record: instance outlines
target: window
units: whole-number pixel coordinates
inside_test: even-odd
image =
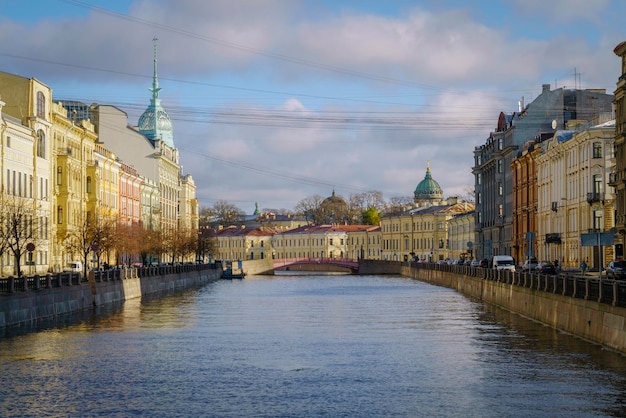
[[[500,182],[498,182],[498,195],[501,196],[503,195],[503,190],[502,183]]]
[[[482,173],[478,173],[477,176],[477,184],[480,185],[482,184]]]
[[[602,146],[600,142],[594,142],[593,145],[593,158],[602,158]]]
[[[481,199],[482,193],[480,192],[479,191],[476,195],[476,202],[477,204],[481,204]]]
[[[57,167],[57,185],[62,185],[62,167],[58,166],[60,167]]]
[[[45,151],[46,146],[45,135],[43,131],[39,130],[37,133],[37,146],[36,151],[37,157],[44,158],[46,158]]]
[[[6,139],[6,146],[10,148],[11,146],[11,137],[7,136]]]
[[[498,150],[502,150],[503,148],[503,138],[498,138]]]
[[[502,173],[503,171],[503,162],[500,158],[497,162],[497,167],[498,173]]]
[[[593,192],[597,194],[602,192],[602,175],[597,174],[593,176]]]
[[[86,191],[89,195],[91,193],[92,187],[92,180],[90,176],[88,176],[86,180]]]
[[[37,96],[37,107],[36,112],[37,112],[36,116],[42,119],[45,119],[45,97],[43,93],[38,91]]]
[[[57,209],[57,222],[58,224],[62,224],[63,214],[63,210],[61,206],[58,206]]]

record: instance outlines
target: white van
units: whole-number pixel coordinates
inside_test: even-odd
[[[68,264],[64,269],[65,272],[67,272],[82,273],[83,268],[81,267],[83,266],[81,261],[72,261],[68,263]]]
[[[515,262],[512,256],[506,255],[498,255],[493,257],[492,264],[493,262],[493,268],[499,270],[506,270],[515,271]]]

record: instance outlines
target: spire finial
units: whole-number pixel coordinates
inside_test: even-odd
[[[150,90],[152,93],[152,99],[156,101],[158,98],[160,89],[158,85],[157,66],[157,44],[158,38],[155,36],[153,39],[154,56],[153,63],[153,82],[152,87]]]
[[[430,169],[430,160],[427,160],[427,170],[429,173]]]

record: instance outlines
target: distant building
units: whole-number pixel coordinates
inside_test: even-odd
[[[432,178],[429,164],[427,167],[425,177],[417,186],[414,192],[414,207],[398,213],[382,215],[380,221],[381,244],[380,249],[380,259],[395,261],[407,261],[413,258],[428,261],[435,261],[450,258],[451,250],[448,234],[448,222],[459,214],[470,212],[474,210],[474,204],[459,200],[455,197],[443,198],[443,191],[437,181]]]
[[[216,230],[214,235],[217,240],[217,259],[230,261],[264,259],[274,257],[274,252],[272,244],[273,238],[277,231],[271,228],[266,227],[250,228],[243,226],[231,226]]]
[[[368,232],[373,233],[378,227],[370,225],[357,225],[332,224],[328,225],[308,225],[286,231],[277,232],[273,238],[273,247],[275,254],[275,258],[359,258],[356,248],[361,248],[359,244],[351,244],[349,237],[353,234],[360,237],[365,252],[367,243],[363,243],[362,238],[367,236]]]
[[[455,215],[448,220],[448,226],[449,258],[455,260],[464,259],[471,259],[475,258],[473,249],[474,231],[475,224],[474,217],[475,215],[473,210]]]

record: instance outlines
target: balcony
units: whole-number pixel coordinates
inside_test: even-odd
[[[596,203],[600,203],[604,204],[605,197],[604,193],[600,192],[589,192],[591,193],[587,193],[587,203],[591,205],[591,204]]]
[[[609,173],[609,177],[608,184],[609,186],[616,187],[620,185],[620,183],[624,182],[626,178],[625,177],[625,171],[624,169]]]

